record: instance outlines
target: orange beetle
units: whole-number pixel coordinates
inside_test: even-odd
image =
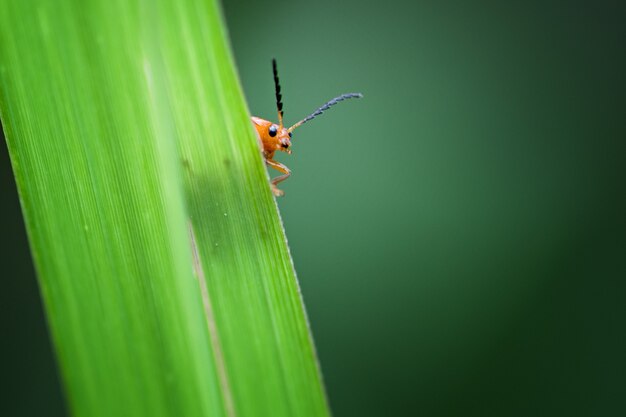
[[[281,92],[277,71],[276,61],[274,58],[272,61],[279,124],[278,125],[269,121],[256,117],[252,117],[253,124],[262,143],[264,157],[266,164],[279,171],[283,174],[271,180],[271,185],[272,191],[275,196],[280,196],[284,195],[284,191],[278,189],[277,184],[285,180],[291,175],[291,171],[284,165],[274,160],[273,158],[276,151],[281,151],[291,154],[291,145],[292,131],[303,124],[322,114],[326,110],[332,106],[346,99],[363,97],[362,93],[353,93],[343,94],[329,101],[312,113],[289,128],[283,126],[283,108]]]

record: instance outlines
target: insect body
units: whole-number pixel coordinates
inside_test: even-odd
[[[346,99],[363,97],[362,93],[350,93],[341,95],[329,101],[305,118],[288,128],[284,127],[283,122],[283,107],[280,86],[277,71],[276,60],[272,61],[277,106],[278,112],[278,124],[256,117],[252,117],[253,124],[262,143],[264,159],[265,157],[265,163],[283,174],[271,180],[271,188],[275,196],[281,196],[285,193],[277,187],[277,184],[285,180],[291,175],[291,171],[284,165],[274,160],[273,158],[276,151],[281,151],[291,154],[291,145],[292,131],[303,124],[322,114],[326,110],[332,106]]]

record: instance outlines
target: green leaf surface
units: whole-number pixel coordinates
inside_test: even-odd
[[[0,109],[44,303],[72,413],[78,416],[323,416],[329,414],[303,306],[281,223],[233,64],[219,8],[212,0],[148,1],[9,0],[0,2]]]

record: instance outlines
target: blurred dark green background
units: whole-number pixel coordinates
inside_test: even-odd
[[[238,68],[252,114],[275,120],[270,59],[277,57],[283,87],[286,122],[292,124],[338,93],[362,91],[366,98],[343,103],[294,132],[293,155],[279,158],[294,171],[279,202],[314,336],[334,416],[626,416],[626,96],[625,7],[623,2],[574,3],[424,2],[403,0],[369,3],[354,0],[310,2],[223,0]],[[2,269],[4,287],[0,294],[3,384],[0,415],[63,415],[64,410],[6,152],[3,144]]]

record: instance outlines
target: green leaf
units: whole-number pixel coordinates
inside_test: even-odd
[[[42,294],[72,414],[80,416],[329,416],[301,297],[279,217],[234,67],[219,9],[212,0],[147,1],[63,0],[59,2],[12,0],[0,2],[0,109]]]

